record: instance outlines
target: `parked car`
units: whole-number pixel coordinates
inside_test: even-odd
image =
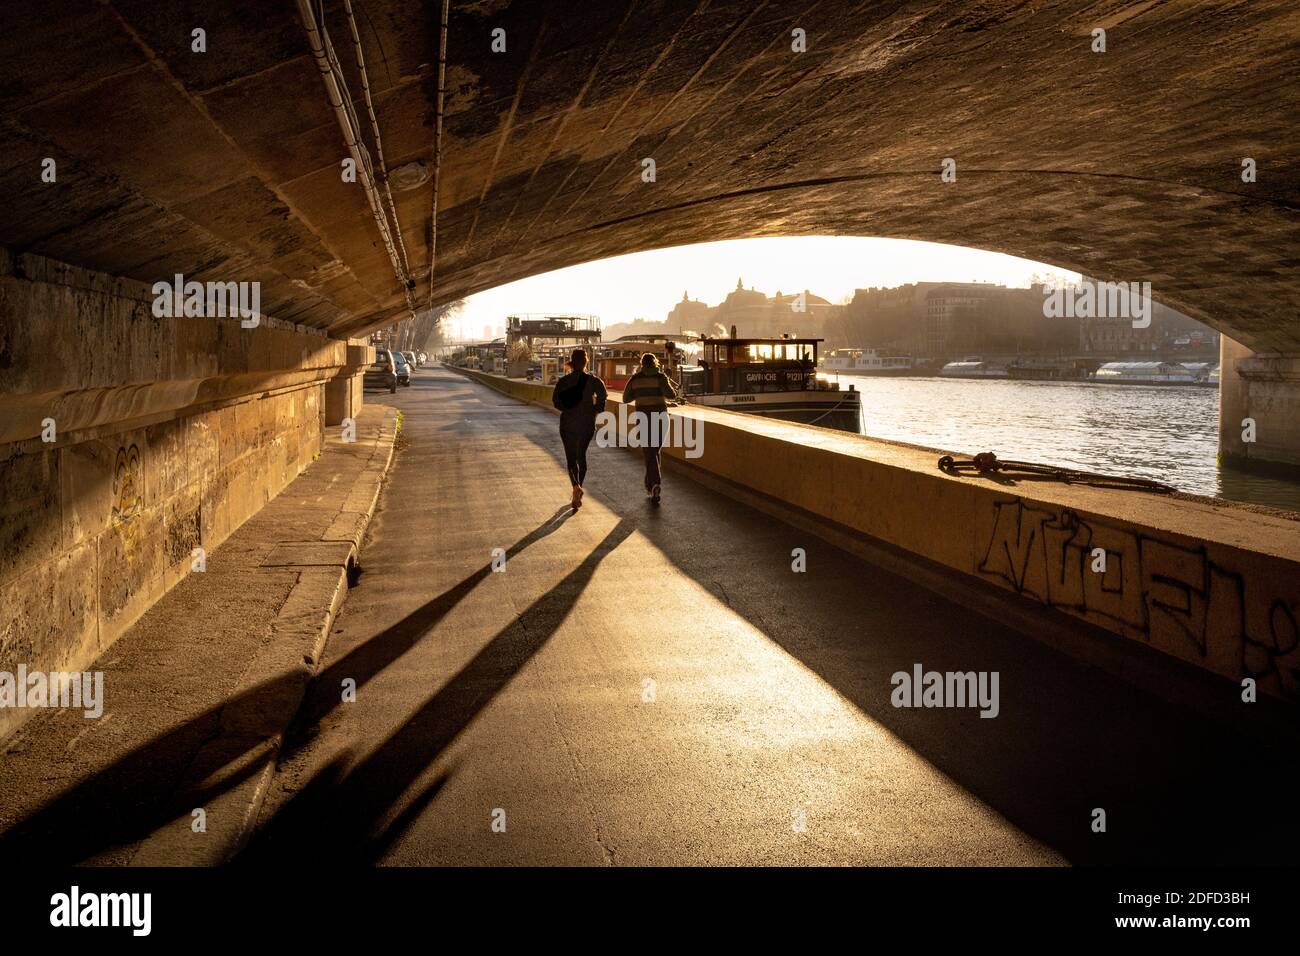
[[[418,364],[419,368],[425,366],[428,362],[428,354],[424,351],[419,351],[417,354]]]
[[[386,388],[392,393],[396,393],[398,381],[395,363],[390,352],[383,349],[377,349],[375,359],[367,369],[363,378],[363,387],[375,387]]]
[[[407,350],[402,353],[406,358],[412,370],[419,368],[421,363],[418,360],[415,352]]]
[[[411,367],[403,352],[393,350],[390,352],[395,364],[395,368],[397,383],[406,386],[411,386]]]

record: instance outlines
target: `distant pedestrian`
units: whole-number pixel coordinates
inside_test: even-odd
[[[647,442],[643,449],[645,465],[645,487],[647,496],[657,505],[661,499],[661,447],[663,436],[656,424],[656,419],[666,415],[668,401],[681,397],[674,383],[660,368],[657,357],[648,351],[642,355],[640,370],[629,379],[623,390],[624,401],[633,404],[635,412],[644,413],[647,419],[646,424]]]
[[[582,505],[583,485],[587,469],[587,450],[594,436],[596,416],[605,410],[607,393],[605,385],[599,378],[586,373],[587,355],[583,348],[574,348],[569,363],[571,371],[556,382],[553,392],[553,405],[560,410],[560,433],[565,452],[568,471],[572,487],[572,507],[575,511]]]

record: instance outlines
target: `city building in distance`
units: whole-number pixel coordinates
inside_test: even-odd
[[[771,336],[786,333],[823,337],[827,349],[872,349],[934,362],[967,356],[1120,359],[1135,355],[1217,360],[1220,334],[1192,318],[1153,302],[1150,325],[1138,326],[1125,317],[1049,317],[1043,309],[1047,288],[1038,282],[1024,289],[986,282],[917,282],[889,288],[858,288],[849,302],[837,305],[811,292],[766,294],[738,280],[735,288],[716,306],[690,297],[687,291],[663,321],[636,320],[607,326],[604,338],[692,333],[703,334],[727,333],[733,325],[744,336]]]

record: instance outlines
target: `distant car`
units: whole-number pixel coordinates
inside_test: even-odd
[[[428,356],[426,352],[422,351],[417,352],[418,365],[422,367],[427,364],[428,360]]]
[[[395,364],[395,370],[397,383],[406,386],[411,386],[411,367],[403,353],[399,351],[391,351],[390,353]]]
[[[402,353],[408,361],[408,363],[413,370],[419,368],[421,363],[418,360],[415,352],[407,350]]]
[[[377,349],[375,359],[364,374],[363,387],[375,387],[386,388],[392,393],[396,393],[398,382],[395,363],[389,350]]]

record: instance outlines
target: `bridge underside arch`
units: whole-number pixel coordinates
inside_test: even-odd
[[[1300,350],[1300,81],[1300,11],[1288,0],[1194,4],[1030,2],[775,3],[619,0],[594,5],[516,0],[452,5],[446,34],[445,97],[439,113],[439,4],[369,0],[356,20],[384,156],[375,141],[344,7],[326,2],[323,13],[368,151],[392,176],[397,264],[382,241],[364,188],[339,174],[348,153],[296,4],[81,2],[52,18],[41,3],[7,3],[0,17],[0,125],[7,158],[0,171],[0,245],[146,283],[173,276],[261,281],[264,312],[337,337],[355,336],[408,313],[402,273],[419,308],[549,269],[643,249],[742,236],[844,234],[922,239],[1002,251],[1116,281],[1150,281],[1157,299],[1211,324],[1255,350]],[[57,165],[57,183],[41,180],[46,159]],[[939,177],[944,159],[955,162],[955,182]],[[205,30],[205,51],[194,51],[194,29]],[[654,182],[644,182],[645,160],[654,160]]]

